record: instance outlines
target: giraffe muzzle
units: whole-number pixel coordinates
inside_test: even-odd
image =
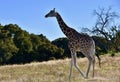
[[[49,15],[45,15],[45,18],[49,17],[47,16]]]

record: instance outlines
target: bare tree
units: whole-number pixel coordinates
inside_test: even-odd
[[[99,11],[95,10],[94,13],[95,16],[97,16],[97,20],[94,27],[93,26],[92,33],[96,33],[95,34],[103,36],[106,40],[107,42],[107,50],[109,50],[110,38],[111,40],[110,36],[112,36],[110,32],[111,29],[112,30],[111,28],[113,28],[112,25],[113,27],[112,23],[113,25],[115,18],[120,17],[115,13],[117,12],[113,12],[111,7],[110,6],[107,10],[103,8],[99,8]],[[114,29],[118,30],[116,28],[114,28]],[[114,31],[111,31],[112,32]]]

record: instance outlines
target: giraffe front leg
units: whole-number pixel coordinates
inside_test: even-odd
[[[73,59],[71,59],[70,66],[70,71],[69,80],[71,80],[72,74],[72,69],[73,63]]]
[[[81,75],[81,76],[85,78],[84,74],[83,73],[80,69],[78,65],[77,64],[77,59],[76,61],[77,56],[76,55],[76,51],[72,56],[73,58],[73,62],[75,67],[79,72]]]

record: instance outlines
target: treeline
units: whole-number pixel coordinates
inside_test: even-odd
[[[52,42],[47,39],[43,34],[37,35],[28,33],[27,31],[21,29],[18,25],[14,24],[11,24],[7,25],[0,25],[0,64],[12,64],[27,63],[35,61],[45,61],[55,59],[62,59],[67,57],[71,57],[70,52],[68,46],[68,39],[66,38],[59,38],[53,41]],[[95,39],[96,47],[96,53],[100,55],[106,53],[108,53],[108,50],[106,49],[107,45],[107,42],[105,38],[98,36],[93,36],[94,41]],[[109,41],[111,44],[108,46],[110,47],[109,51],[115,52],[119,52],[115,48],[113,43]],[[118,47],[120,50],[120,31],[117,31],[119,32],[115,34],[118,36],[115,41],[117,41]],[[83,53],[77,53],[78,56],[85,57],[81,54]]]
[[[62,58],[64,51],[62,48],[58,48],[58,47],[52,44],[51,43],[44,35],[40,34],[41,35],[30,34],[26,31],[21,29],[18,25],[14,24],[10,24],[8,25],[4,25],[6,26],[0,25],[0,64],[7,64],[22,63],[26,63],[34,61],[46,61],[51,59],[55,59]]]

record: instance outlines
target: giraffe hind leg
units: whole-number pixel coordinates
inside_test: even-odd
[[[88,65],[86,73],[86,79],[88,79],[88,76],[91,64],[91,59],[89,57],[88,61],[89,59],[88,64]]]
[[[93,75],[92,75],[94,78],[94,74],[95,62],[95,58],[93,57],[94,58],[90,58],[92,57],[88,58],[89,63],[88,61],[88,67],[86,73],[86,79],[88,78],[89,70],[90,72],[91,62],[93,65]]]
[[[94,74],[95,62],[95,56],[92,60],[93,68],[93,76],[94,78]]]

